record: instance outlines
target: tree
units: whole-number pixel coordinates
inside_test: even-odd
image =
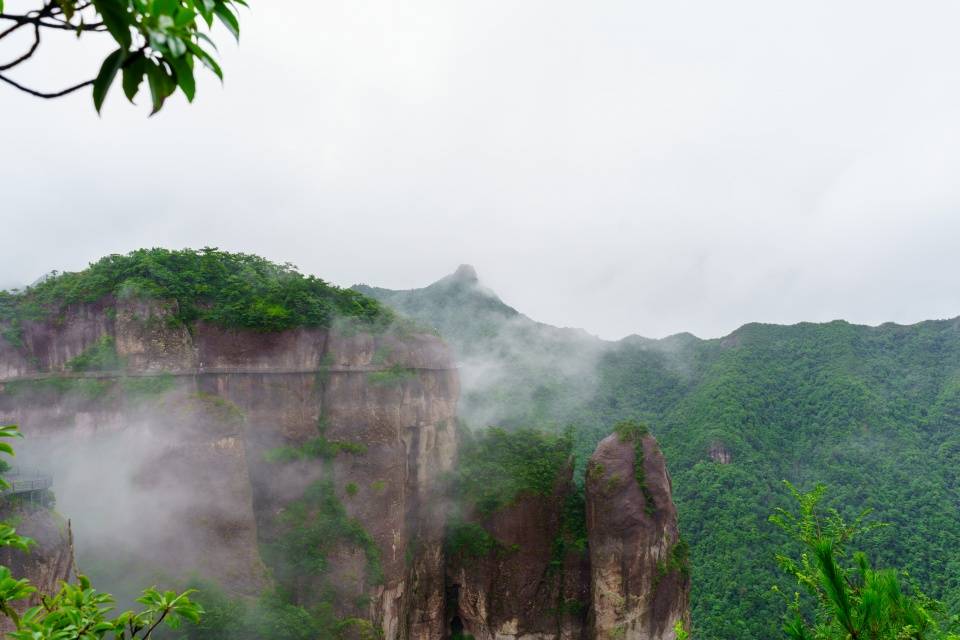
[[[874,569],[864,553],[848,554],[847,545],[859,535],[882,525],[864,521],[869,511],[863,512],[853,523],[847,524],[835,509],[822,516],[817,510],[826,488],[820,483],[811,492],[801,493],[787,481],[787,485],[799,505],[796,512],[779,509],[769,519],[802,544],[803,551],[798,559],[780,555],[776,558],[781,567],[796,579],[801,589],[788,600],[788,611],[784,630],[792,640],[960,640],[950,629],[958,624],[956,618],[948,618],[941,603],[927,597],[915,587],[900,581],[906,575],[894,569]]]
[[[4,0],[0,0],[0,42],[25,29],[31,31],[31,39],[19,55],[6,62],[0,61],[0,81],[21,91],[40,98],[57,98],[91,86],[95,109],[99,112],[109,89],[120,74],[125,95],[132,102],[146,78],[152,101],[152,115],[161,109],[166,99],[178,89],[192,102],[196,89],[194,72],[197,61],[223,80],[222,70],[209,50],[216,48],[208,34],[215,21],[219,21],[239,40],[238,6],[246,6],[246,0],[45,0],[39,8],[22,14],[4,13]],[[6,73],[31,59],[40,48],[43,34],[58,31],[75,32],[78,37],[89,34],[103,34],[113,40],[118,48],[106,57],[95,77],[58,90],[44,91],[31,88],[9,77]]]
[[[190,599],[192,589],[181,593],[147,588],[137,601],[144,606],[140,612],[128,611],[112,616],[114,600],[111,594],[97,592],[85,576],[78,574],[75,584],[63,583],[57,594],[40,594],[41,604],[18,614],[16,604],[24,601],[37,591],[28,580],[12,576],[9,568],[0,565],[0,615],[9,618],[16,630],[6,636],[15,640],[98,640],[102,638],[117,640],[147,640],[162,623],[176,629],[183,620],[198,622],[203,612],[202,608]],[[8,546],[27,551],[34,543],[28,538],[17,535],[15,529],[7,523],[0,523],[0,546]],[[19,437],[19,432],[15,426],[0,426],[0,439]],[[0,454],[15,455],[9,443],[0,440]],[[7,482],[0,478],[0,488],[9,488]]]

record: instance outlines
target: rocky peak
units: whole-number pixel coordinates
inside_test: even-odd
[[[686,543],[679,536],[676,510],[671,498],[671,481],[656,440],[641,427],[629,424],[629,429],[618,428],[618,432],[602,440],[588,463],[586,487],[587,526],[589,541],[591,574],[592,636],[598,640],[675,640],[675,623],[689,625],[689,572]]]
[[[476,270],[472,265],[466,264],[461,264],[452,275],[452,280],[459,282],[470,284],[475,284],[479,282],[479,279]]]

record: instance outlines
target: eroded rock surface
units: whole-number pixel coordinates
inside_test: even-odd
[[[119,517],[138,531],[149,552],[142,555],[170,575],[197,574],[215,580],[237,594],[255,595],[270,583],[269,559],[261,555],[284,534],[284,516],[315,482],[328,482],[345,520],[372,543],[360,546],[345,537],[325,559],[324,580],[299,582],[296,601],[308,605],[322,599],[332,602],[338,616],[367,619],[388,638],[440,639],[444,634],[443,504],[434,499],[434,484],[455,460],[455,420],[459,381],[447,347],[435,336],[402,331],[373,334],[358,327],[301,329],[275,333],[225,329],[200,322],[189,330],[173,321],[173,303],[107,300],[69,309],[62,318],[23,324],[19,346],[0,339],[0,422],[19,424],[25,435],[24,456],[61,467],[56,487],[63,511],[90,504],[83,494],[85,474],[105,491],[101,516]],[[101,344],[115,345],[119,371],[75,372],[76,359]],[[312,455],[286,465],[270,460],[272,450],[316,447],[318,439],[346,452]],[[75,528],[80,541],[85,527],[78,519]],[[103,538],[92,524],[90,538]]]
[[[469,520],[481,523],[486,531],[498,542],[498,547],[491,553],[478,557],[465,553],[451,554],[448,566],[448,586],[451,632],[462,630],[478,640],[519,640],[578,639],[583,636],[585,615],[589,593],[589,574],[584,553],[561,546],[564,502],[574,489],[572,478],[573,467],[569,466],[562,471],[550,496],[523,496],[514,503],[487,516],[472,514]]]
[[[54,595],[59,591],[61,582],[73,579],[74,560],[69,524],[44,506],[33,506],[26,502],[21,504],[8,499],[0,508],[0,521],[16,524],[16,533],[31,538],[35,543],[28,552],[8,547],[0,548],[0,564],[9,568],[16,579],[27,578],[38,590],[24,602],[14,605],[21,612],[39,604],[41,595]],[[6,617],[0,617],[0,632],[13,631],[13,625]]]
[[[601,441],[588,464],[586,490],[591,579],[591,637],[600,640],[675,640],[675,622],[689,623],[689,572],[686,548],[679,535],[676,510],[671,498],[671,483],[664,459],[653,436],[634,433],[627,437],[613,434]]]

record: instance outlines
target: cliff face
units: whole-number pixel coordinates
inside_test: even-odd
[[[38,590],[17,607],[21,612],[40,603],[40,595],[54,595],[60,590],[60,582],[73,579],[73,552],[71,536],[68,523],[57,517],[44,506],[33,506],[28,503],[19,504],[7,502],[0,507],[0,521],[16,523],[17,534],[31,538],[35,543],[28,552],[8,547],[0,548],[0,564],[9,568],[16,579],[27,578]],[[0,632],[13,631],[13,624],[5,617],[0,617]]]
[[[549,495],[525,495],[491,514],[465,514],[497,541],[496,549],[471,557],[444,549],[447,505],[440,484],[457,460],[456,407],[459,393],[457,373],[445,344],[435,336],[392,330],[373,335],[350,325],[269,333],[225,329],[198,321],[189,329],[173,321],[176,307],[159,301],[106,301],[71,308],[58,320],[23,323],[19,346],[0,340],[0,423],[18,423],[26,436],[21,458],[56,471],[59,509],[74,519],[79,545],[94,539],[109,552],[152,562],[161,576],[203,576],[250,597],[278,585],[294,604],[313,610],[327,608],[361,637],[377,628],[385,639],[440,640],[461,631],[483,640],[673,639],[673,623],[687,620],[688,578],[664,461],[651,437],[642,438],[642,484],[635,479],[636,446],[613,437],[604,440],[591,460],[587,485],[587,551],[563,543],[568,498],[574,490],[571,465],[564,467]],[[62,576],[57,559],[36,565],[42,576]]]
[[[434,336],[394,332],[372,335],[347,325],[339,329],[300,329],[277,333],[233,331],[198,322],[190,330],[171,321],[175,307],[159,301],[108,301],[72,307],[58,320],[22,323],[20,346],[0,339],[0,422],[19,424],[26,437],[22,455],[57,469],[60,509],[93,507],[83,478],[91,475],[99,483],[104,512],[135,531],[149,551],[146,555],[169,575],[202,574],[240,593],[257,594],[276,577],[293,535],[320,517],[309,498],[318,487],[328,490],[322,507],[334,510],[343,535],[315,561],[317,577],[291,577],[297,603],[330,602],[339,617],[359,617],[383,628],[385,637],[441,638],[444,630],[443,518],[431,498],[436,480],[455,458],[454,422],[458,390],[457,374],[444,344]],[[77,373],[78,363],[99,349],[114,358],[117,370]],[[111,537],[98,526],[76,522],[78,539]],[[277,449],[297,452],[293,460],[275,460]]]
[[[671,496],[671,481],[657,443],[652,437],[635,432],[626,436],[614,434],[601,441],[588,464],[586,489],[587,507],[587,526],[590,543],[592,637],[598,640],[675,640],[674,624],[678,621],[689,626],[689,572],[686,546],[679,536],[676,511]]]
[[[557,639],[578,639],[583,636],[586,605],[589,595],[589,571],[582,554],[566,550],[557,542],[563,537],[562,522],[565,501],[573,490],[572,467],[566,467],[550,496],[522,496],[513,504],[485,517],[472,513],[470,521],[479,523],[499,544],[492,552],[479,557],[466,553],[451,554],[448,566],[448,585],[450,632],[467,631],[478,640]]]

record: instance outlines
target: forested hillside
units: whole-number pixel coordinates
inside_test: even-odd
[[[701,340],[685,333],[658,341],[632,337],[611,344],[579,332],[538,324],[506,305],[479,284],[472,270],[464,269],[425,289],[397,292],[360,286],[356,288],[438,329],[452,343],[464,362],[464,416],[470,423],[572,431],[580,470],[590,452],[617,420],[636,419],[647,423],[662,445],[673,479],[682,533],[691,545],[693,570],[693,619],[696,636],[708,638],[757,638],[781,635],[783,602],[770,588],[783,581],[772,558],[786,540],[766,517],[790,500],[783,479],[808,490],[818,480],[829,484],[829,503],[851,517],[867,507],[892,526],[875,530],[865,538],[864,548],[882,566],[903,566],[930,594],[956,606],[960,599],[960,320],[932,321],[910,326],[861,327],[842,322],[785,326],[750,324],[721,339]]]

